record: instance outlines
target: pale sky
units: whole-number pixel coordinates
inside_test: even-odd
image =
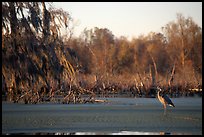
[[[76,27],[75,25],[74,34],[75,36],[79,36],[84,29],[85,28],[90,29],[95,27],[102,28],[106,28],[110,30],[117,37],[124,36],[129,39],[133,37],[137,37],[142,34],[145,35],[152,31],[153,32],[161,32],[161,28],[171,21],[176,21],[176,13],[182,13],[185,18],[192,17],[195,22],[202,28],[202,2],[53,2],[53,6],[57,8],[61,8],[66,11],[70,13],[73,19],[78,22]]]

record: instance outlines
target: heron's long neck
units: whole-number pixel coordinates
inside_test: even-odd
[[[158,98],[159,96],[159,92],[161,91],[158,91],[157,94]]]
[[[160,91],[158,91],[157,94],[158,99],[160,100],[160,93],[159,95]]]

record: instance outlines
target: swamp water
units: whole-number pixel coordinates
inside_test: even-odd
[[[55,104],[51,103],[37,104],[15,104],[6,102],[2,102],[2,134],[56,134],[71,134],[80,135],[89,134],[104,135],[109,134],[113,135],[130,134],[172,134],[170,135],[178,134],[187,135],[202,134],[202,97],[190,97],[184,98],[172,98],[171,101],[175,104],[176,108],[168,107],[165,115],[162,104],[155,98],[100,98],[108,101],[104,103],[84,104]]]

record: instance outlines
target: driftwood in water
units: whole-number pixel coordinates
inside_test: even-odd
[[[94,99],[95,101],[95,93],[92,91],[88,90],[76,85],[70,87],[72,87],[71,90],[70,88],[68,93],[63,99],[63,103],[69,104],[70,103],[74,103],[74,104],[78,103],[82,103],[93,102]],[[82,96],[85,95],[87,96],[88,94],[88,98],[86,98],[86,99]]]
[[[106,100],[102,100],[96,99],[93,101],[101,103],[106,102],[108,101]]]

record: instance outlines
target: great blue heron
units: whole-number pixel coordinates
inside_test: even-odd
[[[162,103],[165,110],[166,110],[166,105],[168,105],[172,107],[176,107],[175,106],[167,95],[163,94],[164,95],[160,95],[161,88],[157,87],[158,92],[157,93],[158,100]]]

